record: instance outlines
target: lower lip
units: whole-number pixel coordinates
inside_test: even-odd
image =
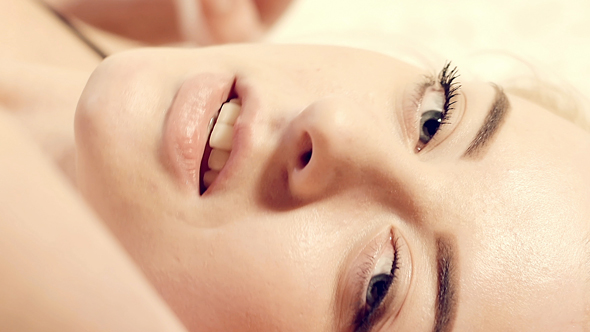
[[[197,192],[199,191],[199,174],[202,157],[207,143],[209,122],[229,96],[234,82],[234,77],[229,75],[204,73],[192,77],[183,82],[173,101],[166,120],[163,139],[164,152],[167,156],[166,160],[170,165],[174,174],[182,184]]]

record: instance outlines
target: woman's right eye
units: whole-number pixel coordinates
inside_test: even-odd
[[[422,113],[420,121],[420,135],[419,140],[423,145],[427,145],[434,136],[435,136],[443,122],[444,115],[443,112],[436,110],[431,110],[426,112]]]

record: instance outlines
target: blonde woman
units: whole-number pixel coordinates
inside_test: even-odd
[[[64,161],[64,170],[72,169],[77,190],[72,190],[17,121],[4,115],[2,122],[2,276],[2,327],[7,329],[221,331],[581,331],[588,330],[590,194],[590,134],[532,102],[504,91],[498,84],[462,81],[459,69],[448,63],[435,70],[418,68],[387,56],[360,50],[320,46],[240,45],[187,50],[161,49],[138,50],[110,57],[95,70],[82,93],[74,119],[76,168]]]

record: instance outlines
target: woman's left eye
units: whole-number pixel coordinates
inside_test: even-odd
[[[439,75],[438,81],[432,80],[425,86],[419,106],[420,117],[419,128],[419,136],[415,151],[419,152],[428,145],[441,129],[441,127],[447,123],[454,105],[456,101],[453,99],[457,96],[460,85],[456,80],[458,76],[457,69],[450,69],[450,62],[443,69]]]
[[[409,258],[409,253],[404,253],[408,246],[405,240],[397,230],[391,228],[380,233],[372,240],[368,244],[359,255],[357,269],[351,270],[354,283],[354,313],[350,327],[350,331],[372,331],[373,327],[378,327],[392,321],[392,315],[396,316],[400,312],[403,302],[407,296],[410,283],[411,265]]]
[[[393,275],[389,274],[380,274],[372,277],[367,290],[366,297],[366,305],[371,308],[378,307],[385,297],[393,280]]]
[[[429,87],[425,90],[419,109],[420,114],[419,133],[419,140],[416,147],[417,151],[420,151],[429,144],[439,131],[442,125],[444,125],[449,114],[444,108],[445,104],[445,98],[446,98],[442,89],[435,87]]]
[[[362,320],[364,322],[370,321],[381,306],[389,292],[392,285],[395,281],[395,274],[398,267],[398,253],[392,240],[390,239],[386,247],[380,254],[380,256],[371,272],[369,281],[365,295],[365,302],[363,311]]]

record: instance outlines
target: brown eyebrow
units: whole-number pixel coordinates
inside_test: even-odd
[[[473,158],[478,157],[483,150],[491,141],[491,140],[503,123],[510,106],[509,100],[503,90],[498,85],[492,84],[496,91],[496,94],[494,100],[482,126],[473,140],[463,155],[466,158]]]
[[[435,320],[433,332],[451,332],[456,315],[458,291],[458,276],[457,259],[455,253],[456,251],[453,239],[448,236],[439,236],[436,241],[437,256],[436,261],[437,269],[438,291],[436,296],[435,311]]]

